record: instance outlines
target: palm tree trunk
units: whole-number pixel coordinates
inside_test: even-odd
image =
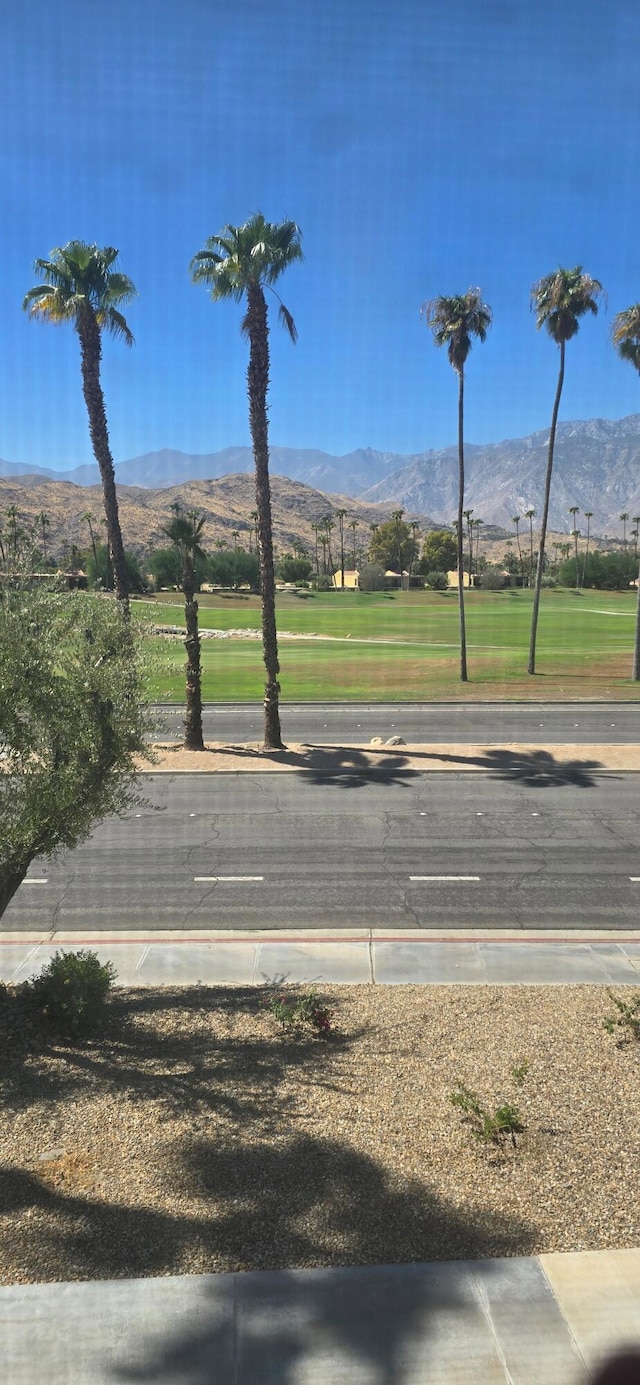
[[[250,428],[254,455],[259,558],[260,562],[263,654],[266,673],[264,704],[264,750],[284,749],[281,734],[279,707],[280,682],[275,607],[275,586],[269,470],[267,395],[269,383],[269,356],[267,310],[263,292],[259,284],[249,284],[247,291],[247,327],[250,344],[250,356],[247,376]]]
[[[186,678],[186,691],[185,734],[184,745],[186,750],[204,750],[202,719],[201,676],[201,646],[198,622],[198,604],[195,598],[195,580],[193,559],[190,554],[185,554],[183,562],[183,591],[185,599],[185,612],[186,638],[184,642],[187,655],[185,668]]]
[[[632,672],[632,681],[640,681],[640,570],[638,576],[638,599],[636,613],[636,620],[634,650]]]
[[[590,536],[590,520],[588,517],[587,522],[587,527],[586,544],[583,567],[582,578],[582,586],[585,587],[586,578]]]
[[[532,616],[528,669],[530,675],[535,674],[536,643],[541,586],[544,563],[544,557],[555,441],[558,413],[564,378],[565,356],[565,343],[563,339],[560,344],[560,364],[552,417],[548,454],[543,510],[540,533],[538,558]]]
[[[94,453],[100,470],[107,527],[108,544],[115,584],[116,594],[126,615],[129,611],[129,601],[127,587],[124,550],[119,518],[114,469],[110,448],[103,393],[100,382],[101,338],[95,315],[91,309],[83,315],[78,326],[81,348],[81,362],[84,398],[88,413],[90,434]]]
[[[458,507],[457,543],[458,551],[458,592],[460,636],[460,675],[461,681],[468,681],[466,649],[466,631],[465,624],[464,591],[463,509],[464,503],[464,456],[463,435],[464,413],[464,372],[462,367],[459,372],[458,431],[459,486]]]

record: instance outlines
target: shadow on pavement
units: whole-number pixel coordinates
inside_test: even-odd
[[[239,760],[246,759],[282,764],[289,768],[304,770],[306,782],[325,784],[328,780],[341,787],[353,789],[371,782],[399,785],[407,784],[429,769],[445,763],[480,769],[498,779],[516,781],[530,787],[560,787],[565,785],[586,788],[595,786],[593,772],[603,770],[602,762],[592,759],[561,760],[545,749],[521,750],[489,747],[480,754],[458,754],[411,750],[410,755],[391,747],[383,751],[350,747],[309,745],[297,750],[266,752],[243,747],[229,747],[228,751],[218,749],[217,754],[229,756]],[[606,777],[617,777],[609,772]]]

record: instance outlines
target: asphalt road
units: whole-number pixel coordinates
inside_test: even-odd
[[[640,703],[558,704],[283,704],[280,711],[284,741],[320,744],[369,741],[374,736],[402,735],[407,742],[438,743],[477,743],[516,742],[537,744],[552,743],[632,743],[640,741]],[[258,741],[263,733],[262,704],[206,704],[203,719],[205,740],[232,742]],[[178,740],[182,737],[183,706],[157,708],[163,735]]]
[[[108,820],[88,843],[54,863],[35,863],[1,922],[3,931],[48,928],[82,930],[303,928],[408,927],[637,928],[640,920],[640,777],[592,772],[587,756],[572,765],[508,772],[427,774],[394,767],[384,774],[331,777],[306,773],[150,776],[143,781],[149,805],[126,821]]]

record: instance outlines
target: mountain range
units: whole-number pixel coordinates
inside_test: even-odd
[[[312,488],[316,492],[356,499],[365,505],[382,505],[386,510],[399,507],[435,522],[450,524],[457,508],[457,446],[408,455],[363,448],[338,457],[315,449],[270,448],[271,473]],[[585,529],[584,512],[592,512],[591,531],[619,535],[621,513],[640,514],[640,413],[622,419],[563,422],[558,425],[549,521],[555,532],[570,532],[575,523],[569,507],[579,506],[578,527]],[[533,507],[540,516],[549,434],[546,428],[522,438],[481,445],[465,444],[466,482],[465,505],[486,523],[510,528],[513,516]],[[116,463],[118,486],[158,491],[250,472],[253,465],[250,447],[229,447],[215,453],[193,455],[167,448]],[[67,472],[0,461],[0,475],[29,488],[62,481],[81,487],[99,485],[98,468],[92,463]]]

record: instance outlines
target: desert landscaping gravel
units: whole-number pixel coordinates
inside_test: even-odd
[[[601,1026],[613,1007],[603,987],[364,986],[323,988],[337,1031],[326,1039],[286,1035],[263,1006],[264,987],[115,988],[102,1031],[92,1043],[56,1039],[28,1006],[24,989],[2,988],[0,1000],[2,1132],[0,1146],[0,1280],[1,1284],[276,1268],[392,1263],[640,1245],[640,1042],[622,1043]],[[525,1128],[514,1149],[487,1147],[475,1140],[448,1096],[460,1079],[490,1104],[515,1100]],[[514,1087],[510,1069],[525,1058],[530,1066],[521,1090]],[[633,988],[618,988],[616,994],[631,998]]]

